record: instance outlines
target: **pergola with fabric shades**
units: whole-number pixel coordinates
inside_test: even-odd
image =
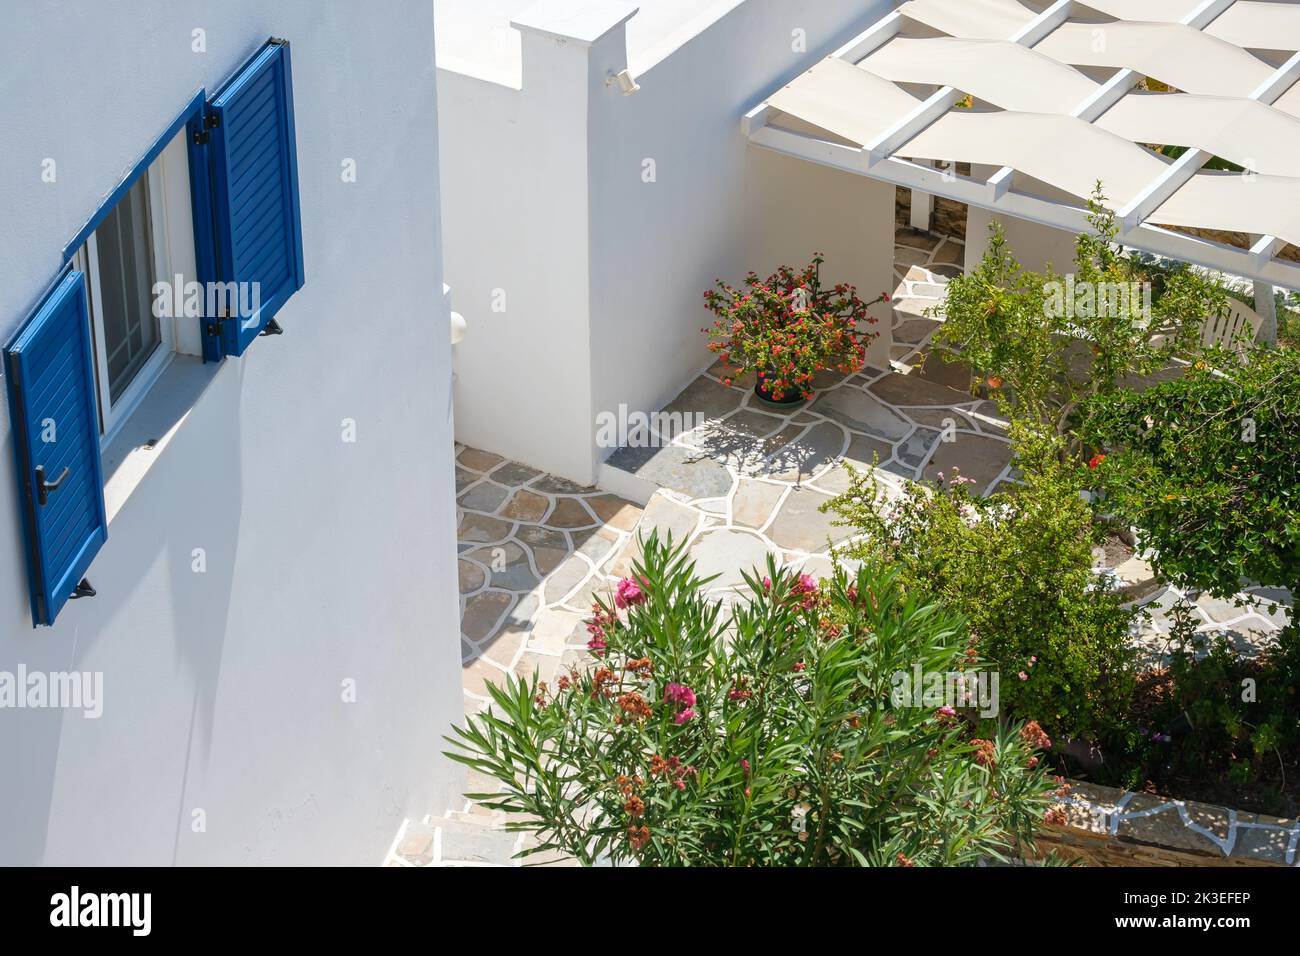
[[[1278,254],[1300,239],[1300,3],[1259,0],[1059,0],[1047,4],[1007,0],[910,0],[745,114],[746,136],[756,146],[1056,229],[1078,232],[1089,229],[1087,204],[1099,181],[1126,246],[1248,278],[1258,284],[1300,290],[1300,263]],[[1222,233],[1244,234],[1240,245],[1220,240]],[[972,163],[972,175],[958,174],[957,163]]]

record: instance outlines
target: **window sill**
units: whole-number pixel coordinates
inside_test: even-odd
[[[175,435],[223,363],[204,363],[199,357],[177,354],[171,360],[121,426],[102,454],[106,516],[110,525]]]

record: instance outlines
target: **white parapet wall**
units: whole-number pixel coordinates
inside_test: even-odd
[[[102,678],[101,715],[50,706],[0,708],[0,865],[378,864],[402,818],[444,811],[464,780],[441,755],[441,734],[462,715],[456,583],[449,330],[442,288],[432,9],[428,0],[391,0],[382,6],[309,0],[174,0],[165,4],[77,4],[75,14],[22,0],[0,12],[0,124],[5,174],[0,180],[0,339],[8,340],[60,265],[63,248],[201,86],[210,94],[271,36],[290,40],[306,282],[276,317],[285,331],[218,365],[145,475],[110,521],[108,540],[87,574],[98,596],[68,603],[52,628],[32,628],[9,410],[0,398],[0,675],[85,672]]]
[[[868,298],[891,284],[893,191],[843,175],[791,169],[774,177],[780,161],[755,160],[739,123],[746,110],[887,11],[890,1],[832,0],[810,4],[787,0],[641,1],[595,0],[587,3],[440,1],[439,89],[447,275],[469,332],[456,349],[456,420],[460,440],[586,483],[612,450],[596,443],[597,415],[619,409],[657,411],[710,362],[701,328],[709,321],[701,296],[717,277],[738,283],[750,267],[761,271],[826,252],[829,278],[857,282]]]

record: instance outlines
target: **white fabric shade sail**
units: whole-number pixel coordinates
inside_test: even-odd
[[[1300,265],[1273,257],[1287,243],[1300,245],[1300,20],[1300,0],[1078,0],[908,0],[882,21],[749,112],[745,128],[756,145],[1062,228],[1079,229],[1097,181],[1120,220],[1123,243],[1300,289]],[[1248,234],[1251,248],[1212,242],[1164,226]],[[990,179],[936,173],[933,161],[998,168]],[[1216,156],[1246,168],[1247,173],[1217,172],[1202,168]],[[1078,204],[1040,195],[1042,182],[1079,200]],[[1173,88],[1169,93],[1140,88],[1148,76]],[[1176,160],[1157,152],[1157,146],[1186,147]]]
[[[1078,119],[1064,115],[1000,111],[983,113],[949,112],[909,142],[905,148],[912,157],[936,160],[960,160],[995,166],[1010,166],[1034,178],[1049,183],[1083,200],[1091,197],[1100,179],[1112,205],[1122,206],[1133,199],[1142,188],[1165,169],[1166,164],[1147,150]],[[1050,144],[1068,144],[1067,148],[1052,148]]]
[[[1300,49],[1300,5],[1283,2],[1259,2],[1255,0],[1238,0],[1204,30],[1207,34],[1244,48],[1291,51]]]
[[[899,7],[898,13],[950,36],[975,39],[1006,39],[1034,19],[1034,13],[1016,0],[964,0],[955,4],[944,0],[908,0]]]
[[[897,83],[949,85],[1007,110],[1068,113],[1074,105],[1096,92],[1099,85],[1077,70],[1021,45],[1005,41],[955,39],[951,38],[921,39],[896,38],[866,58],[859,66],[875,75]]]
[[[1122,20],[1174,23],[1181,22],[1200,5],[1201,0],[1081,0],[1081,5],[1114,18]]]
[[[1212,211],[1210,228],[1249,233],[1263,233],[1277,236],[1295,245],[1300,245],[1300,181],[1294,177],[1262,176],[1244,177],[1239,174],[1204,172],[1195,177],[1172,196],[1152,217],[1155,221],[1180,226],[1205,227],[1208,209]]]
[[[1063,24],[1034,48],[1041,53],[1071,65],[1116,68],[1127,67],[1186,92],[1210,95],[1247,96],[1273,73],[1270,66],[1241,48],[1180,24],[1114,22],[1105,24]]]
[[[1234,98],[1196,96],[1188,94],[1151,94],[1129,93],[1097,120],[1095,125],[1130,141],[1201,148],[1255,172],[1283,176],[1295,173],[1300,162],[1300,119],[1258,102]]]

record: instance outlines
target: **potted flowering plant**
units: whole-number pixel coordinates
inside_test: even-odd
[[[886,292],[868,303],[860,298],[854,286],[843,283],[824,289],[819,275],[824,256],[818,252],[807,267],[799,271],[783,265],[764,281],[752,270],[738,289],[718,279],[716,288],[704,293],[706,307],[718,317],[711,327],[703,329],[711,338],[708,348],[722,359],[726,384],[750,371],[756,374],[755,390],[760,400],[789,406],[812,397],[814,375],[827,368],[849,374],[862,369],[868,344],[880,333],[861,329],[878,321],[867,313],[870,306],[890,300]]]

